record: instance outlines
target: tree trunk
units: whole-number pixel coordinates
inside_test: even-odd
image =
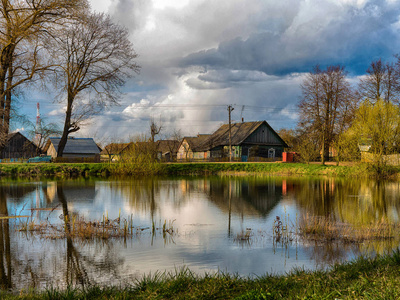
[[[68,102],[67,106],[66,115],[63,132],[61,139],[59,143],[57,153],[57,157],[62,157],[68,138],[69,132],[70,134],[71,122],[72,109],[73,97],[70,95],[68,95]]]

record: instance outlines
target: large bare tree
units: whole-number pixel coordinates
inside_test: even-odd
[[[4,146],[7,135],[8,136],[10,123],[12,103],[12,97],[14,89],[22,84],[32,80],[36,74],[46,69],[46,67],[40,63],[39,59],[42,48],[41,37],[50,34],[55,24],[61,25],[65,22],[66,18],[75,14],[76,10],[85,9],[89,7],[86,0],[25,0],[23,1],[1,0],[0,5],[0,151]]]
[[[58,62],[58,67],[55,73],[56,86],[60,89],[62,98],[66,103],[66,111],[63,132],[58,148],[58,156],[62,156],[69,134],[78,131],[83,122],[108,105],[116,104],[120,95],[120,87],[124,84],[126,79],[134,73],[138,73],[140,67],[133,61],[137,56],[128,38],[129,33],[126,28],[113,23],[108,15],[100,13],[84,14],[68,27],[63,27],[56,39],[56,43],[53,48],[53,56]]]
[[[346,78],[347,74],[343,66],[335,65],[337,66],[329,66],[323,71],[318,65],[306,77],[301,85],[302,93],[302,98],[299,104],[300,115],[299,126],[301,130],[318,137],[319,144],[318,146],[321,151],[321,160],[323,164],[329,157],[329,149],[332,145],[335,135],[340,133],[348,126],[355,108],[356,104],[350,85]]]

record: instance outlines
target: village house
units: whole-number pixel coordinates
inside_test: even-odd
[[[51,156],[53,160],[62,161],[85,162],[100,162],[100,154],[101,150],[92,138],[81,138],[69,137],[65,146],[62,159],[57,157],[58,146],[61,138],[55,137],[50,137],[45,146],[44,151],[47,155]]]
[[[163,161],[169,162],[176,161],[177,157],[178,149],[180,145],[180,141],[174,140],[160,140],[156,142],[157,156],[158,160]]]
[[[1,153],[2,159],[23,159],[33,157],[41,153],[39,148],[32,142],[19,132],[15,132],[8,135],[7,141],[5,147]]]
[[[284,148],[289,147],[272,128],[266,121],[258,121],[256,122],[244,122],[231,124],[231,134],[232,156],[235,161],[269,160],[273,161],[281,159]],[[196,152],[200,153],[204,153],[204,157],[213,160],[223,160],[229,157],[229,125],[225,124],[212,134],[207,137],[201,144],[196,147]]]
[[[205,142],[210,136],[209,134],[198,134],[198,136],[194,137],[184,137],[181,143],[180,144],[177,155],[177,160],[181,160],[180,161],[184,160],[188,161],[199,160],[203,160],[208,159],[209,155],[209,151],[205,150],[201,151],[198,150],[200,145],[201,147]]]
[[[121,160],[121,156],[125,150],[129,148],[129,146],[134,143],[111,143],[106,146],[100,153],[100,160],[103,161],[109,161],[113,162]]]

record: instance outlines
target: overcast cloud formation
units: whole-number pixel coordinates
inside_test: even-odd
[[[353,82],[364,73],[371,61],[376,59],[393,60],[393,55],[399,52],[400,30],[400,2],[393,0],[370,1],[356,0],[289,0],[285,1],[267,0],[114,0],[92,0],[93,10],[109,12],[115,21],[129,28],[133,45],[139,56],[136,62],[142,67],[141,73],[129,81],[124,88],[125,95],[120,102],[120,106],[111,108],[95,118],[79,133],[84,136],[94,135],[101,140],[124,140],[141,133],[149,134],[149,121],[152,117],[163,125],[163,138],[179,128],[185,136],[212,132],[228,119],[227,105],[234,104],[233,121],[240,121],[242,117],[246,121],[267,120],[274,129],[295,127],[297,122],[297,104],[301,95],[300,86],[303,77],[316,63],[324,67],[331,64],[344,64]],[[63,116],[59,111],[61,107],[50,105],[43,111],[63,121]]]

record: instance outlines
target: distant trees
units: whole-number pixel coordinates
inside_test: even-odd
[[[329,150],[333,143],[336,136],[344,131],[350,124],[357,102],[350,85],[346,77],[347,73],[342,65],[329,66],[323,71],[317,64],[313,69],[306,77],[301,85],[302,97],[299,106],[299,129],[309,137],[312,136],[317,148],[321,150],[321,162],[324,164],[329,158]]]
[[[380,59],[372,62],[366,71],[366,75],[361,78],[358,88],[358,92],[361,99],[369,99],[373,104],[380,99],[390,102],[395,103],[399,103],[400,90],[399,87],[399,61],[397,64],[397,69],[393,63],[385,63]]]
[[[69,134],[80,130],[81,123],[106,106],[118,102],[119,89],[125,82],[126,78],[139,71],[139,67],[134,60],[137,56],[128,37],[129,33],[127,29],[112,22],[109,16],[98,13],[80,14],[79,18],[74,18],[68,26],[61,27],[51,49],[55,65],[54,80],[62,98],[66,103],[66,112],[63,133],[58,148],[58,156],[62,156]],[[90,97],[89,92],[95,94]]]

